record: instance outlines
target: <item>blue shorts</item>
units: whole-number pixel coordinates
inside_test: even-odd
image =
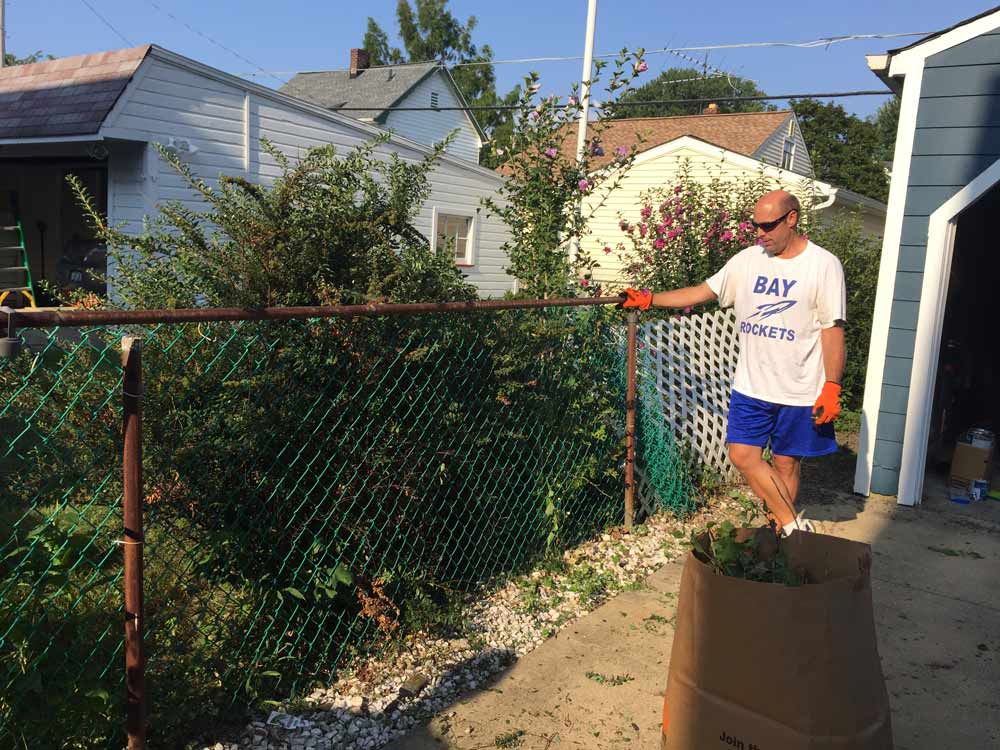
[[[731,395],[726,442],[756,446],[764,448],[770,443],[771,453],[778,455],[800,457],[820,456],[837,452],[838,448],[832,423],[816,426],[812,418],[812,407],[776,404],[744,395],[734,390]]]

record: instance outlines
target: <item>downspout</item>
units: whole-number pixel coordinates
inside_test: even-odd
[[[838,189],[833,187],[826,197],[826,201],[813,207],[812,210],[815,211],[822,210],[831,207],[836,201]]]

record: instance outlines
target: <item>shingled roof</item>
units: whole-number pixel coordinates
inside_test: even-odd
[[[150,50],[150,44],[133,48],[0,68],[0,139],[72,136],[95,134]]]
[[[389,108],[414,87],[440,67],[436,62],[429,63],[360,69],[353,78],[349,70],[336,70],[299,73],[278,90],[283,93],[300,98],[327,109],[335,110],[345,107],[371,107],[370,110],[344,112],[355,119],[380,120]]]
[[[722,114],[708,114],[684,116],[636,118],[608,121],[601,135],[601,144],[606,156],[594,160],[592,164],[596,167],[602,166],[614,159],[614,149],[620,146],[628,148],[637,143],[640,135],[644,140],[639,146],[639,152],[645,151],[684,136],[691,136],[737,153],[752,156],[775,131],[784,126],[793,113],[789,110],[770,112]],[[564,156],[575,160],[577,131],[576,125],[568,126],[561,146]]]

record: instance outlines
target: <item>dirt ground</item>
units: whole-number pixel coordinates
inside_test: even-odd
[[[838,456],[810,461],[804,468],[800,499],[819,531],[871,543],[874,551],[873,592],[880,653],[890,696],[896,750],[983,750],[1000,747],[1000,501],[990,501],[967,506],[948,502],[943,489],[930,482],[924,505],[909,509],[875,498],[866,501],[850,493],[855,457],[848,447]],[[430,724],[388,746],[392,750],[467,750],[502,747],[529,750],[626,747],[653,750],[660,747],[660,721],[672,636],[672,622],[681,567],[669,564],[648,578],[646,588],[621,594],[541,645],[489,685],[440,713]]]

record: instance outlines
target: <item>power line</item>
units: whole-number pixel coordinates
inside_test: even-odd
[[[868,96],[890,96],[895,94],[890,89],[819,93],[802,93],[756,96],[724,96],[705,98],[677,99],[615,102],[605,106],[598,102],[592,102],[592,107],[604,109],[612,108],[678,104],[704,104],[724,102],[756,102],[798,99],[825,99]],[[522,109],[521,105],[471,105],[466,107],[396,106],[375,109],[382,111],[474,111],[478,110],[493,111]],[[343,107],[331,108],[335,112],[372,111],[373,107],[369,105],[361,107]],[[546,108],[563,109],[576,105],[554,103],[542,105]]]
[[[252,61],[230,48],[217,41],[211,37],[190,25],[170,12],[162,8],[153,0],[144,0],[155,9],[183,26],[193,33],[201,37],[210,43],[234,56],[244,62],[254,67],[261,73],[278,81],[283,84],[288,81],[279,78],[275,73],[267,71]]]
[[[751,49],[775,47],[808,49],[819,48],[827,48],[833,45],[858,40],[887,39],[928,35],[935,32],[910,32],[836,35],[800,42],[753,42],[691,46],[669,47],[644,51],[646,55],[738,49]],[[581,55],[515,58],[500,60],[486,60],[452,63],[447,66],[453,68],[457,67],[550,62],[567,62],[583,60]],[[426,60],[387,65],[371,66],[367,69],[391,68],[425,64],[442,61],[436,60]],[[263,71],[268,74],[293,75],[302,72],[317,72],[313,71]],[[594,55],[594,59],[616,59],[620,53],[608,53],[606,54]],[[696,61],[699,66],[703,63]]]
[[[115,34],[124,41],[126,45],[130,47],[134,46],[132,42],[95,9],[96,8],[87,0],[80,0],[91,12],[95,16]]]

